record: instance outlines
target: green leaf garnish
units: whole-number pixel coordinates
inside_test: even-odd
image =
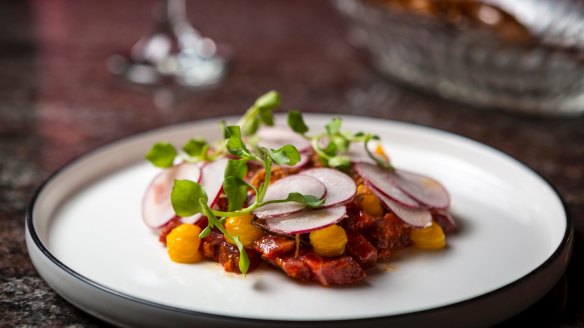
[[[185,217],[193,215],[197,213],[202,213],[202,209],[200,205],[200,201],[203,200],[206,204],[208,197],[202,186],[195,182],[188,180],[175,180],[171,193],[171,201],[173,209],[178,216]]]
[[[226,136],[225,144],[230,154],[235,155],[242,158],[246,158],[250,157],[251,153],[250,153],[242,139],[241,135],[240,126],[226,126],[224,131],[224,135]]]
[[[273,113],[271,108],[266,108],[260,107],[259,110],[259,117],[262,123],[263,123],[268,126],[273,126],[274,124]]]
[[[279,93],[275,91],[272,90],[261,96],[255,101],[254,106],[263,110],[272,110],[280,106],[281,102],[281,98]]]
[[[332,144],[333,142],[336,147],[336,151],[347,151],[350,144],[350,140],[349,140],[343,136],[337,134],[335,135],[330,136]]]
[[[185,153],[194,158],[205,160],[206,158],[206,154],[208,150],[208,146],[207,142],[203,139],[190,139],[187,143],[183,145],[182,149]]]
[[[328,164],[329,166],[345,170],[349,168],[351,163],[349,157],[345,156],[337,156],[333,157],[328,160]]]
[[[250,264],[250,261],[246,251],[238,236],[230,236],[229,238],[232,240],[238,249],[240,254],[239,259],[238,266],[240,270],[244,275],[248,272]]]
[[[325,148],[322,149],[322,151],[326,154],[330,156],[334,156],[337,152],[337,147],[335,143],[331,141],[330,141]]]
[[[312,195],[304,195],[300,193],[296,192],[293,192],[288,194],[287,201],[291,201],[299,203],[304,204],[312,208],[318,207],[325,203],[325,199],[320,199]]]
[[[256,133],[260,125],[260,119],[257,117],[255,117],[245,121],[242,126],[243,134],[247,136],[252,135]]]
[[[328,135],[331,136],[336,134],[339,133],[341,125],[342,125],[342,119],[338,118],[333,118],[330,122],[325,125],[325,129],[326,129]]]
[[[177,152],[175,148],[172,144],[165,142],[159,142],[154,144],[150,150],[145,156],[145,158],[157,167],[163,168],[167,168],[172,166],[174,162],[175,157],[177,156]]]
[[[228,160],[225,172],[225,178],[223,184],[223,189],[228,199],[228,211],[233,211],[241,209],[247,197],[248,184],[244,180],[247,173],[247,160]]]
[[[307,125],[304,122],[302,114],[298,111],[292,111],[288,113],[287,120],[288,124],[292,129],[295,132],[301,134],[305,134],[309,129]]]
[[[233,211],[241,209],[246,199],[247,194],[248,184],[241,179],[233,176],[225,177],[223,184],[223,189],[228,199],[228,211]]]
[[[237,125],[242,127],[241,128],[243,135],[248,136],[255,134],[262,123],[271,127],[274,123],[273,116],[273,110],[279,106],[280,106],[281,101],[279,93],[275,91],[270,91],[257,99],[252,107],[249,108],[240,120]]]
[[[294,146],[290,145],[286,145],[282,147],[274,150],[270,149],[267,150],[270,156],[275,163],[279,165],[287,165],[291,166],[294,165],[300,161],[300,154]]]

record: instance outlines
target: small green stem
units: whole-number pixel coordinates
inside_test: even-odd
[[[380,166],[389,170],[394,171],[395,169],[392,165],[385,161],[380,160],[377,156],[370,151],[368,145],[369,143],[372,139],[372,135],[369,134],[365,136],[364,145],[365,150],[369,156],[371,158]]]
[[[228,238],[234,242],[239,251],[240,255],[238,264],[240,269],[241,273],[245,276],[249,268],[250,263],[249,258],[247,254],[243,245],[237,236],[233,236],[229,233],[227,231],[223,225],[224,218],[218,220],[213,210],[209,208],[209,207],[203,198],[199,198],[199,203],[202,209],[203,214],[207,217],[209,226],[216,228],[221,232]]]
[[[323,158],[327,160],[331,158],[331,156],[330,156],[321,150],[320,146],[318,144],[320,140],[320,138],[324,135],[320,135],[315,137],[314,136],[311,140],[311,143],[312,147],[319,157]]]
[[[253,105],[248,109],[237,123],[236,125],[241,126],[243,126],[244,125],[246,121],[250,119],[250,117],[254,117],[258,115],[259,108],[257,106]]]
[[[265,156],[265,160],[264,161],[263,160],[265,176],[264,174],[264,180],[261,187],[259,188],[259,192],[256,197],[256,202],[262,202],[268,189],[270,183],[271,177],[271,173],[272,161],[270,157],[271,156]]]

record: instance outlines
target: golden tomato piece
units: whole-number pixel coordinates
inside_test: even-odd
[[[347,235],[344,229],[341,226],[333,225],[328,227],[310,232],[309,239],[315,253],[324,257],[330,257],[342,255],[344,253],[347,242]]]
[[[199,236],[201,229],[199,226],[191,224],[181,224],[172,230],[166,237],[167,248],[168,254],[172,261],[180,263],[194,263],[201,260],[202,256],[199,250],[200,242]]]
[[[252,242],[260,238],[264,233],[262,230],[256,227],[251,224],[253,217],[250,213],[246,215],[234,217],[229,217],[225,222],[225,228],[230,235],[234,236],[239,236],[240,241],[244,247],[248,247]],[[226,241],[232,244],[234,244],[230,237],[225,236]]]
[[[446,246],[446,242],[445,235],[441,227],[435,221],[428,227],[410,230],[410,239],[415,247],[423,249],[433,250],[442,249]]]

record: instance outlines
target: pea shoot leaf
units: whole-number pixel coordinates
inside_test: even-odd
[[[259,107],[259,117],[262,123],[263,123],[268,126],[273,126],[274,124],[273,112],[271,108],[269,108]]]
[[[235,155],[242,158],[248,158],[251,154],[247,148],[241,137],[241,131],[239,126],[226,126],[224,130],[225,139],[226,147],[230,154]]]
[[[202,186],[195,182],[188,180],[175,180],[171,193],[171,203],[176,214],[182,217],[187,217],[203,211],[200,204],[200,200],[203,199],[206,204],[208,197]]]
[[[336,147],[337,151],[343,151],[343,152],[348,150],[350,143],[350,141],[348,139],[341,135],[337,134],[338,135],[332,135],[331,138],[332,143],[334,143]]]
[[[279,93],[275,91],[272,90],[261,96],[255,101],[254,106],[258,108],[260,108],[260,110],[272,110],[280,106],[281,102],[281,97]]]
[[[345,156],[334,156],[336,157],[331,157],[328,161],[328,166],[338,168],[344,170],[348,169],[350,166],[350,161],[349,157]]]
[[[247,136],[255,134],[258,129],[260,125],[260,119],[256,116],[244,121],[242,125],[242,128],[243,134]]]
[[[151,162],[154,166],[162,168],[167,168],[172,166],[174,162],[175,157],[177,156],[177,152],[175,148],[172,144],[165,142],[156,142],[152,147],[149,152],[145,155],[145,159]]]
[[[196,158],[205,159],[208,148],[208,146],[207,142],[203,139],[190,139],[187,143],[183,145],[182,150],[187,154],[192,157]]]
[[[293,192],[288,194],[286,201],[291,201],[299,203],[304,204],[312,208],[321,206],[325,201],[325,199],[320,199],[312,195],[304,195],[300,193],[296,192]]]
[[[228,199],[228,211],[233,211],[241,209],[247,197],[248,184],[243,180],[247,173],[247,160],[228,160],[225,172],[225,178],[223,184],[223,189]]]
[[[300,161],[300,154],[296,148],[292,145],[286,145],[282,147],[277,149],[270,149],[262,148],[266,149],[269,155],[276,164],[281,165],[290,165],[290,166],[294,165]]]
[[[338,118],[333,118],[330,122],[325,125],[325,129],[326,129],[328,135],[331,136],[336,134],[339,133],[342,123],[342,119]]]
[[[337,152],[337,146],[332,142],[328,142],[327,146],[321,150],[324,152],[324,153],[330,156],[335,156]]]
[[[292,129],[295,133],[305,134],[309,129],[304,122],[302,114],[298,111],[291,111],[288,113],[287,120],[288,124]]]

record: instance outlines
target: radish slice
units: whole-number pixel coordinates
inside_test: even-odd
[[[199,182],[201,177],[201,172],[200,168],[197,164],[187,163],[182,163],[163,171],[154,178],[148,187],[143,198],[142,205],[142,212],[143,220],[148,227],[155,229],[164,225],[175,216],[170,199],[173,183],[175,179],[184,179]]]
[[[299,152],[303,152],[309,150],[311,147],[310,141],[306,140],[301,136],[290,129],[289,127],[281,125],[271,127],[263,126],[257,131],[257,135],[259,138],[259,145],[272,149],[276,149],[288,144],[291,144],[297,148]]]
[[[403,206],[413,208],[418,208],[422,206],[414,199],[397,187],[395,180],[396,180],[395,174],[374,164],[366,163],[358,163],[354,165],[354,167],[358,174],[364,178],[368,186],[381,192],[386,196]]]
[[[227,158],[223,158],[216,161],[203,165],[201,177],[201,185],[207,193],[209,207],[213,207],[217,202],[221,193],[223,185],[225,168],[228,160]],[[197,213],[191,216],[180,218],[181,222],[193,224],[197,222],[203,216],[201,213]]]
[[[298,192],[304,195],[311,195],[320,199],[325,195],[327,191],[324,184],[317,179],[309,176],[301,175],[292,175],[277,181],[270,185],[263,200],[265,201],[283,199],[287,198],[288,194],[292,192]],[[285,202],[283,203],[276,203],[263,206],[254,211],[253,214],[260,218],[276,217],[296,212],[302,210],[306,205],[295,202]]]
[[[372,190],[373,194],[379,198],[386,206],[390,210],[399,218],[406,223],[416,227],[426,227],[432,225],[432,216],[429,210],[422,208],[409,208],[401,205],[394,201],[377,190],[373,188]]]
[[[446,234],[454,232],[457,228],[456,223],[453,218],[451,214],[448,211],[444,210],[439,210],[433,213],[432,212],[433,219],[443,230]]]
[[[201,185],[207,193],[208,199],[208,204],[211,208],[216,203],[218,199],[223,187],[224,175],[225,170],[228,160],[227,158],[223,158],[209,163],[203,166],[202,171]]]
[[[326,199],[322,207],[325,208],[345,203],[351,200],[356,193],[357,188],[355,182],[346,174],[334,169],[326,168],[313,168],[305,171],[299,174],[314,177],[323,183],[327,190]]]
[[[269,218],[265,219],[265,226],[270,231],[279,234],[294,234],[305,233],[335,224],[342,220],[346,215],[346,207],[344,205],[323,209],[308,209],[281,217]]]
[[[396,170],[395,181],[397,187],[414,199],[423,204],[431,208],[442,209],[448,208],[450,203],[450,197],[446,189],[437,181],[429,177],[402,170]]]

